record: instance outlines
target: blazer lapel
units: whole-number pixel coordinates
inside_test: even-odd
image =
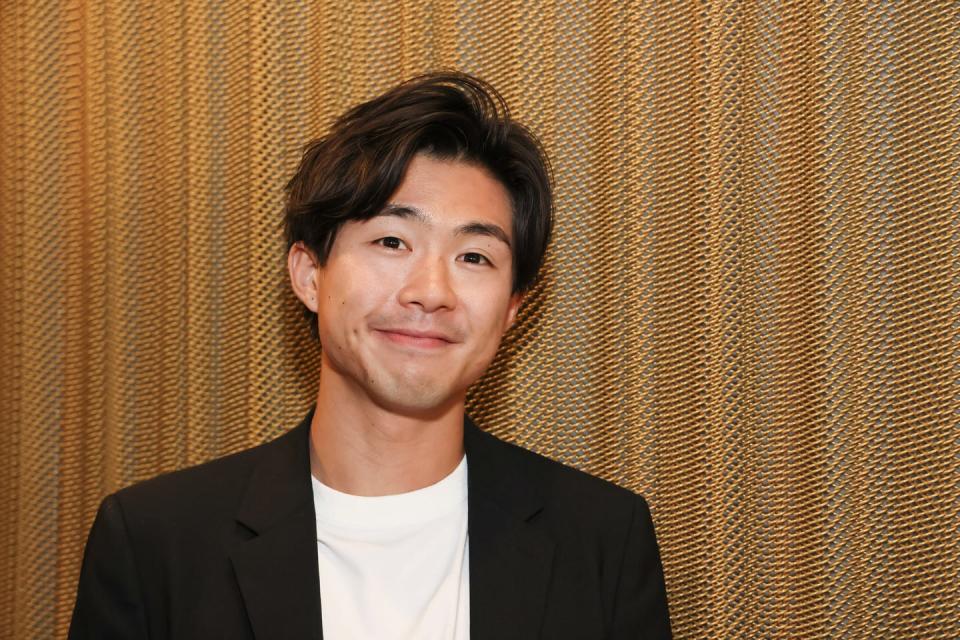
[[[301,424],[268,446],[253,473],[237,514],[237,520],[257,535],[242,543],[230,556],[256,640],[267,640],[294,637],[315,640],[322,640],[322,629],[316,539],[316,525],[310,477],[309,448],[309,428],[313,413],[312,409]]]
[[[470,630],[472,640],[529,640],[539,637],[552,565],[554,543],[530,523],[544,505],[536,479],[529,476],[514,448],[481,431],[469,418],[465,418],[464,435],[468,472],[468,514],[470,601]]]
[[[513,447],[483,432],[466,415],[464,419],[464,445],[468,460],[468,516],[470,599],[470,631],[472,640],[529,640],[539,637],[551,573],[554,541],[536,529],[531,520],[543,509],[542,491]],[[269,445],[250,479],[236,518],[255,535],[243,543],[230,555],[256,640],[267,640],[292,637],[322,640],[321,600],[316,543],[316,525],[310,477],[309,430],[313,408],[300,425]]]

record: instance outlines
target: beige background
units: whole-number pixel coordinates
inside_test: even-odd
[[[312,400],[316,356],[284,283],[280,193],[305,143],[345,108],[415,73],[442,66],[468,70],[493,82],[548,146],[557,176],[557,230],[544,280],[488,376],[471,393],[477,421],[499,435],[645,493],[653,509],[665,564],[673,624],[678,638],[943,638],[960,636],[957,539],[960,525],[960,25],[956,2],[773,1],[629,2],[362,2],[348,12],[337,2],[31,2],[0,4],[0,513],[0,638],[62,637],[70,614],[85,535],[102,496],[133,481],[262,442],[296,423]]]

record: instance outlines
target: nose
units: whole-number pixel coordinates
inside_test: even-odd
[[[443,309],[452,309],[456,303],[456,297],[455,292],[451,285],[449,269],[444,259],[439,257],[426,257],[413,265],[399,293],[399,302],[403,305],[417,305],[425,312],[432,312]]]

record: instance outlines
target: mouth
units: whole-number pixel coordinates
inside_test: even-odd
[[[399,328],[390,328],[388,329],[374,329],[375,333],[394,344],[427,349],[436,349],[448,346],[455,342],[444,334],[439,332],[421,331]]]

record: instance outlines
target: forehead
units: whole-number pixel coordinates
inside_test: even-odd
[[[458,160],[440,159],[424,154],[417,154],[410,162],[401,183],[390,199],[392,203],[413,206],[429,216],[433,224],[454,227],[465,223],[486,222],[503,227],[507,234],[511,234],[512,211],[509,193],[502,183],[485,168]]]

